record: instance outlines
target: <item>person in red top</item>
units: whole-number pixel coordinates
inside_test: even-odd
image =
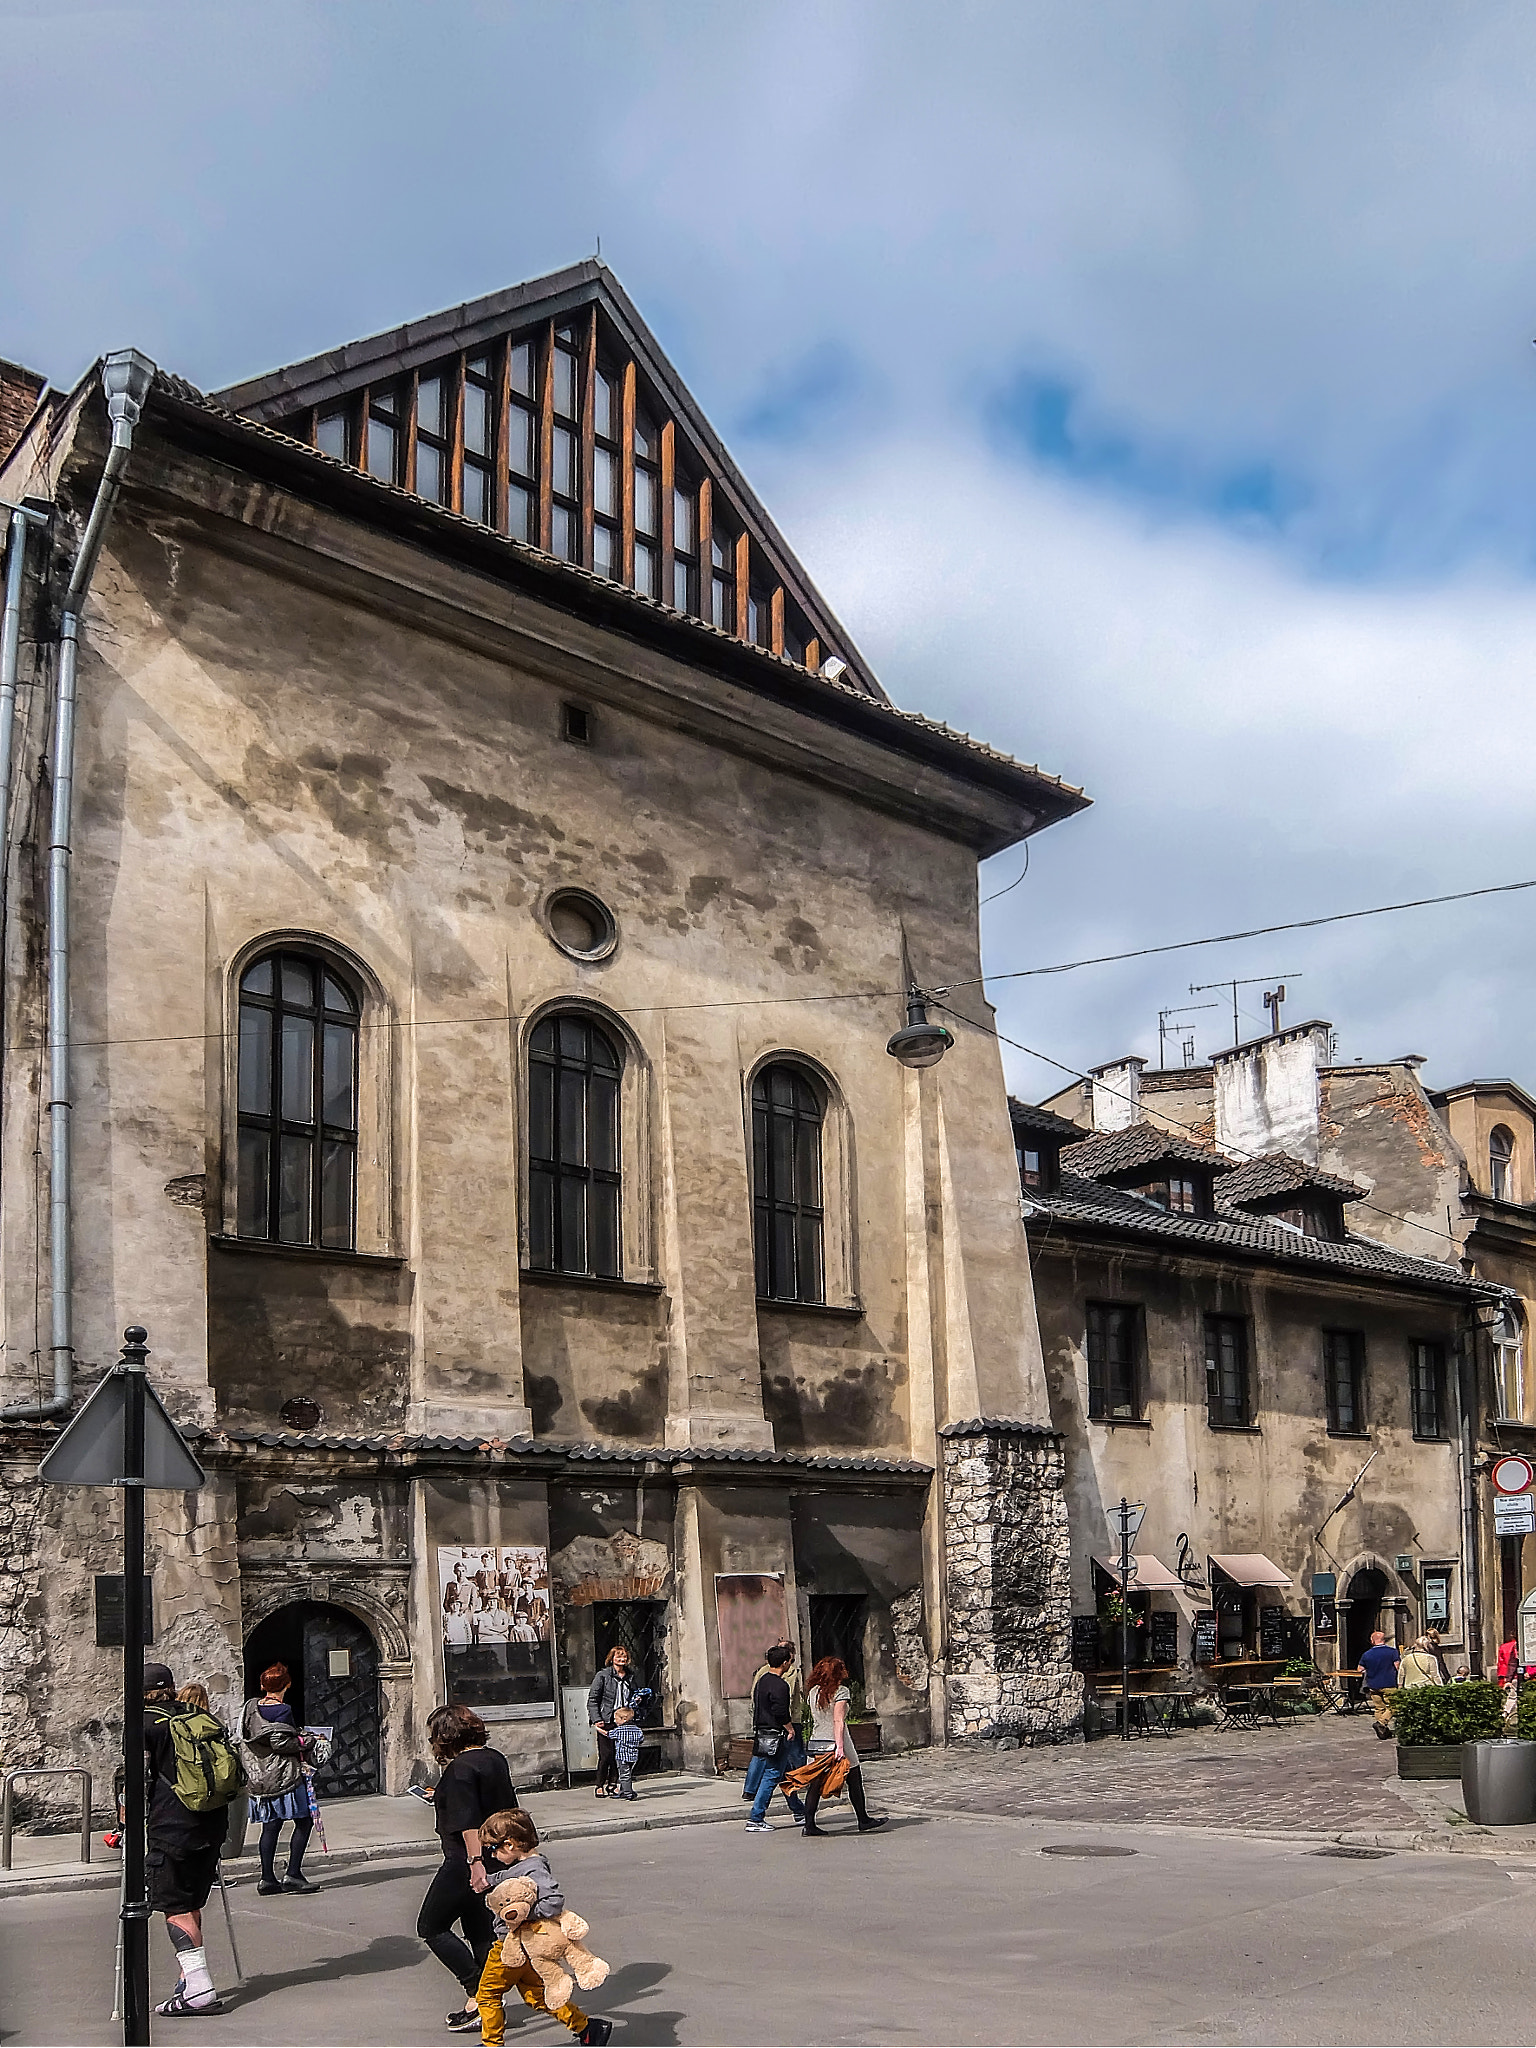
[[[1507,1683],[1511,1677],[1517,1675],[1518,1655],[1517,1641],[1513,1637],[1499,1647],[1496,1680],[1501,1684]]]

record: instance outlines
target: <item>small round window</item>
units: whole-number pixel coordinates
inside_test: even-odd
[[[577,960],[593,962],[608,958],[617,943],[617,927],[611,912],[597,897],[583,890],[567,889],[552,894],[545,906],[545,925],[555,944],[569,956]]]

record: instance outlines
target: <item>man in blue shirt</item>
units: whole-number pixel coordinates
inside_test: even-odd
[[[1377,1630],[1372,1633],[1370,1648],[1362,1655],[1360,1668],[1372,1698],[1375,1720],[1375,1733],[1379,1739],[1391,1739],[1393,1732],[1391,1711],[1386,1698],[1387,1692],[1397,1686],[1400,1657],[1396,1647],[1387,1643],[1384,1632]]]

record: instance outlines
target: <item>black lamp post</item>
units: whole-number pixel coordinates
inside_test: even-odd
[[[955,1042],[953,1035],[945,1026],[929,1021],[926,992],[914,985],[907,990],[907,1024],[888,1039],[887,1052],[907,1068],[918,1070],[935,1065]]]

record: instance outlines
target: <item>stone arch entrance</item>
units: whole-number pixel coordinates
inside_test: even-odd
[[[260,1671],[276,1661],[287,1665],[294,1682],[288,1699],[300,1724],[333,1729],[333,1755],[316,1776],[316,1790],[322,1798],[378,1793],[381,1789],[381,1716],[378,1648],[370,1631],[357,1615],[332,1603],[295,1600],[278,1607],[254,1628],[245,1646],[246,1697],[258,1694]]]
[[[1355,1571],[1348,1581],[1345,1591],[1347,1610],[1345,1647],[1348,1669],[1358,1669],[1361,1656],[1370,1645],[1370,1634],[1379,1627],[1385,1627],[1382,1617],[1388,1586],[1386,1573],[1378,1567],[1368,1566]]]

